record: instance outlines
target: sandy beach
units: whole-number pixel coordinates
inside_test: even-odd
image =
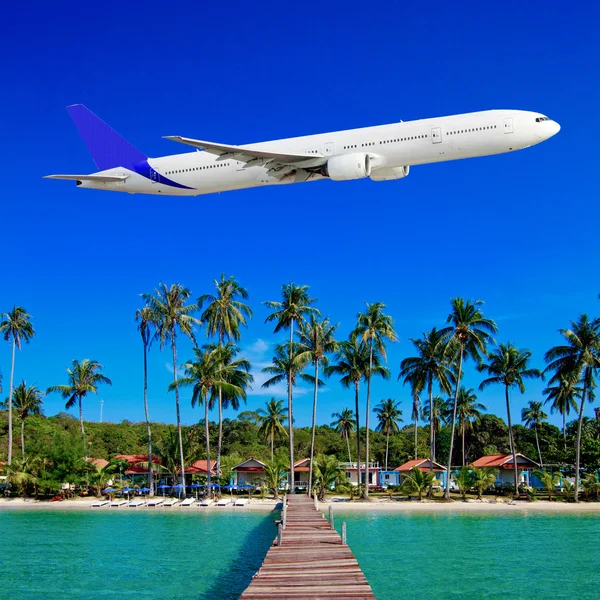
[[[463,513],[491,512],[495,513],[526,512],[585,513],[600,513],[600,502],[591,502],[569,503],[558,501],[539,500],[535,502],[517,501],[510,503],[506,501],[491,502],[487,500],[480,501],[472,499],[466,501],[443,502],[424,500],[420,502],[403,500],[375,499],[368,502],[352,501],[342,497],[331,497],[319,503],[319,508],[327,512],[331,504],[335,511],[354,512],[386,512],[446,513],[450,512]],[[91,504],[98,499],[92,498],[76,498],[57,502],[39,501],[32,499],[14,498],[12,499],[0,499],[0,510],[92,510],[96,511],[115,510],[188,511],[265,511],[272,511],[280,507],[281,501],[253,499],[244,507],[235,507],[231,505],[223,507],[212,506],[202,507],[195,505],[191,507],[146,507],[130,508],[125,505],[117,509],[107,507],[91,508]]]

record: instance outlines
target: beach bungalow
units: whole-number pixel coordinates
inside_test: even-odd
[[[305,458],[300,460],[299,460],[294,463],[294,486],[299,489],[304,490],[308,488],[308,481],[310,466],[310,458]],[[289,479],[289,468],[288,470],[288,481]]]
[[[264,481],[266,475],[265,470],[266,464],[259,460],[252,457],[233,467],[231,471],[230,482],[233,485],[242,485],[246,484],[255,485],[260,481]]]
[[[496,478],[495,487],[500,488],[506,485],[514,486],[514,467],[512,454],[494,454],[479,458],[472,463],[474,467],[488,467],[498,469],[498,473]],[[530,485],[532,471],[540,468],[538,463],[520,453],[517,453],[517,473],[519,485]]]
[[[124,472],[124,475],[130,476],[134,481],[136,477],[146,479],[149,474],[148,468],[139,464],[148,462],[148,455],[137,454],[135,455],[119,455],[115,456],[115,460],[121,460],[126,461],[129,465]],[[185,468],[185,473],[186,477],[195,474],[202,474],[206,475],[207,471],[207,462],[205,458],[204,460],[198,460]],[[216,475],[215,467],[216,461],[211,459],[211,475]],[[160,464],[160,460],[154,457],[154,462]],[[162,477],[162,473],[158,473],[159,477]],[[157,474],[155,471],[155,477]]]
[[[352,485],[358,485],[358,462],[339,462],[339,468],[346,473],[346,482]],[[369,462],[369,487],[377,487],[381,485],[380,480],[380,473],[382,470],[378,462]],[[361,483],[365,484],[366,468],[366,463],[360,463],[361,475]]]
[[[402,485],[406,477],[410,475],[414,467],[416,467],[422,472],[433,471],[440,482],[440,486],[445,486],[447,469],[442,465],[434,461],[432,461],[428,458],[421,459],[416,459],[408,461],[394,470],[398,475],[398,483],[395,485]]]

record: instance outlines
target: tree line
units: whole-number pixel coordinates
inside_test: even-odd
[[[563,417],[563,443],[568,444],[567,416],[576,411],[575,473],[581,473],[582,445],[586,426],[585,403],[593,401],[600,362],[600,320],[581,315],[568,329],[558,330],[564,341],[545,353],[546,369],[531,368],[531,352],[512,343],[496,344],[497,324],[483,314],[481,301],[453,298],[445,327],[436,327],[411,340],[415,354],[401,361],[398,379],[409,388],[412,399],[411,417],[415,451],[418,455],[419,419],[429,422],[428,452],[432,461],[443,452],[449,470],[454,465],[456,436],[460,436],[463,461],[469,432],[473,432],[483,406],[477,402],[474,390],[467,390],[461,385],[466,365],[471,361],[484,376],[479,387],[502,385],[505,391],[508,443],[514,461],[517,450],[516,429],[512,424],[510,393],[514,388],[523,393],[527,379],[547,377],[546,402]],[[307,287],[292,283],[281,286],[281,299],[264,303],[271,311],[265,322],[274,324],[274,333],[287,332],[287,337],[275,350],[271,364],[262,370],[271,377],[262,385],[266,388],[285,381],[287,389],[287,409],[275,398],[256,417],[264,439],[269,435],[272,456],[276,437],[286,433],[292,481],[296,450],[292,395],[299,379],[313,386],[312,420],[308,453],[310,459],[309,488],[311,492],[318,431],[317,420],[318,389],[323,385],[322,377],[338,377],[343,386],[354,390],[354,409],[345,408],[335,415],[335,428],[340,432],[350,457],[350,435],[354,429],[357,462],[364,462],[365,480],[369,479],[369,462],[373,455],[373,435],[370,421],[373,378],[391,378],[386,355],[387,344],[398,341],[392,317],[386,314],[384,303],[367,303],[347,339],[337,340],[337,325],[321,314]],[[185,486],[184,436],[180,416],[179,388],[189,386],[192,390],[192,405],[204,406],[204,454],[211,461],[210,409],[217,407],[216,473],[221,476],[224,427],[223,407],[238,409],[253,381],[250,362],[240,354],[241,330],[252,316],[247,291],[232,277],[223,276],[214,282],[215,294],[205,294],[193,301],[191,291],[180,284],[161,284],[151,293],[141,295],[144,305],[135,313],[143,349],[143,397],[146,420],[146,450],[149,458],[155,454],[147,395],[147,354],[155,342],[162,349],[170,347],[173,364],[173,380],[168,389],[174,394],[177,445],[180,479]],[[7,462],[10,467],[13,459],[13,407],[20,407],[22,433],[26,415],[38,413],[43,393],[24,381],[14,387],[15,352],[35,336],[31,316],[21,306],[1,315],[0,332],[11,345],[12,355],[7,412]],[[62,394],[68,408],[78,406],[83,457],[88,457],[82,401],[102,384],[111,385],[97,360],[74,360],[68,370],[67,384],[51,386],[44,392]],[[391,439],[398,436],[401,410],[391,397],[376,406],[377,428],[385,440],[387,464]],[[540,433],[545,417],[541,401],[531,402],[522,416],[535,433],[537,452],[541,462]],[[194,356],[180,365],[177,353],[177,340],[183,336],[193,341]],[[366,383],[363,426],[360,397],[361,383]],[[149,461],[150,474],[162,468],[158,462]],[[197,336],[203,330],[208,342],[200,345]],[[439,442],[446,427],[446,444]],[[184,377],[178,377],[179,367],[183,366]],[[273,419],[274,408],[281,416]],[[449,498],[449,481],[444,494]],[[362,494],[368,499],[368,486]]]

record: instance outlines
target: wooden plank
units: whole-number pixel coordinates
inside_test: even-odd
[[[332,599],[374,600],[374,595],[350,548],[344,545],[336,531],[331,529],[327,520],[314,507],[314,502],[306,496],[287,496],[284,500],[287,504],[286,527],[283,531],[281,546],[274,545],[269,549],[261,567],[240,598],[244,600],[305,599],[314,599],[319,598]]]

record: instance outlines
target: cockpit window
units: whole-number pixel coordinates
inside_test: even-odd
[[[550,119],[550,118],[543,116],[545,117],[539,117],[535,119],[537,121],[535,122],[540,122],[549,121]]]

